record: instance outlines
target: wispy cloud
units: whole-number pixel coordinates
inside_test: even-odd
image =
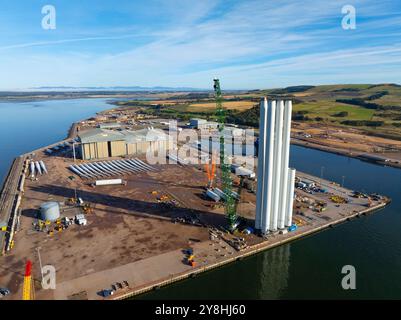
[[[141,13],[136,20],[119,24],[106,21],[90,27],[87,32],[88,36],[77,25],[71,35],[64,30],[60,31],[62,38],[36,39],[0,46],[0,71],[9,75],[6,79],[0,79],[0,87],[27,87],[45,85],[169,85],[206,87],[214,75],[221,75],[228,87],[235,88],[257,88],[306,83],[360,82],[397,81],[394,74],[401,71],[399,38],[401,17],[398,1],[384,0],[380,3],[372,0],[352,0],[357,10],[357,30],[347,30],[341,28],[341,7],[350,1],[330,1],[306,0],[302,2],[286,0],[279,1],[247,0],[243,1],[154,1],[149,4],[153,11],[149,19],[140,20],[146,7],[140,7]],[[109,8],[101,1],[103,14]],[[130,12],[130,7],[123,7],[124,12]],[[379,65],[386,71],[380,74]]]
[[[133,38],[141,37],[140,35],[136,34],[132,35],[112,36],[106,37],[108,36],[100,37],[93,37],[79,38],[69,39],[57,40],[47,41],[31,42],[12,45],[6,46],[0,46],[0,51],[8,50],[13,49],[17,49],[33,47],[42,46],[52,46],[77,42],[97,41],[106,40],[119,40]]]

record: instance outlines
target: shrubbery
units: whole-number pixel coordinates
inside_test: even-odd
[[[384,123],[384,121],[380,121],[362,120],[344,120],[346,121],[342,121],[341,124],[353,126],[368,126],[375,127],[382,126]]]
[[[342,111],[340,112],[332,115],[335,117],[346,117],[350,114],[346,111]]]

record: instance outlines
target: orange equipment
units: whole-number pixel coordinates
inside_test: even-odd
[[[208,184],[208,188],[211,188],[212,186],[215,175],[215,172],[216,164],[214,160],[214,155],[212,155],[211,159],[211,163],[209,164],[210,163],[205,164],[206,174],[207,172]]]

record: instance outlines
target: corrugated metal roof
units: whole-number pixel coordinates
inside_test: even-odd
[[[98,125],[99,128],[104,129],[113,128],[117,128],[121,127],[121,124],[117,122],[111,122],[107,123],[102,123]]]
[[[107,142],[108,141],[120,141],[125,140],[125,136],[120,132],[111,130],[96,128],[97,129],[92,129],[79,133],[79,137],[82,143]]]
[[[83,143],[93,143],[97,142],[118,141],[125,141],[128,143],[134,143],[142,141],[163,141],[168,140],[168,136],[163,130],[153,129],[145,129],[134,131],[127,130],[117,131],[97,128],[84,131],[79,134],[80,141]]]

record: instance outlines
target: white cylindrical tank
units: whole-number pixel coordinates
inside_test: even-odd
[[[123,183],[122,179],[108,179],[106,180],[96,180],[95,184],[96,186],[109,185],[119,185],[123,184]]]
[[[219,202],[220,201],[220,197],[214,192],[210,189],[208,189],[206,193],[207,196],[212,199],[216,202]]]
[[[25,176],[23,173],[21,176],[20,185],[19,183],[19,188],[18,190],[22,192],[24,191]]]
[[[292,168],[288,170],[288,175],[287,180],[288,178],[287,192],[287,196],[285,210],[285,226],[290,227],[292,224],[293,206],[294,194],[295,180],[296,170]]]
[[[46,202],[42,204],[40,208],[41,215],[41,219],[45,221],[55,221],[60,218],[60,210],[59,203],[57,202]]]
[[[223,191],[218,188],[214,188],[212,191],[221,198],[221,199],[226,200],[227,196]]]
[[[40,165],[38,161],[36,161],[35,164],[36,169],[39,174],[42,175],[42,171]]]
[[[274,175],[273,182],[273,198],[272,203],[273,207],[272,214],[270,222],[270,231],[277,231],[278,218],[278,214],[280,209],[279,199],[280,201],[280,182],[282,178],[281,176],[282,158],[281,160],[282,150],[282,145],[283,123],[283,118],[284,104],[282,100],[278,100],[276,106],[277,109],[276,114],[275,141],[274,154],[274,166],[273,171]]]
[[[285,219],[286,213],[285,209],[287,203],[288,173],[290,146],[291,119],[292,111],[292,101],[288,99],[285,103],[284,115],[283,136],[283,141],[282,156],[281,160],[282,162],[281,175],[280,196],[279,205],[278,228],[283,230],[285,227]]]
[[[265,193],[263,192],[264,176],[265,149],[266,134],[267,112],[267,102],[266,98],[261,99],[260,106],[260,126],[258,152],[258,157],[257,180],[256,212],[255,223],[255,229],[260,230],[262,227],[262,212]]]
[[[35,165],[33,161],[31,161],[30,164],[30,169],[31,177],[34,178],[35,174]]]
[[[43,170],[43,172],[47,174],[48,172],[46,167],[43,161],[41,160],[39,163],[41,167]]]
[[[274,101],[269,101],[267,113],[268,127],[266,127],[267,132],[265,141],[266,147],[266,154],[264,166],[264,186],[265,200],[263,204],[262,213],[263,217],[262,224],[262,232],[265,233],[268,231],[272,213],[272,206],[274,186],[273,183],[274,154],[275,142],[274,136],[275,130],[276,108],[277,108],[275,99]]]

